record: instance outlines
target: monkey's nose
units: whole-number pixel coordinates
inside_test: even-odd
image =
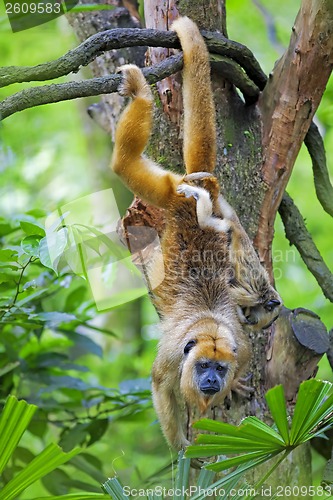
[[[280,301],[276,299],[271,299],[273,300],[269,300],[265,305],[265,309],[270,312],[272,311],[282,303]]]

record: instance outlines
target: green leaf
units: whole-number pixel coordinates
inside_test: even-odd
[[[204,468],[203,467],[200,471],[199,476],[197,481],[197,485],[199,489],[204,489],[208,488],[211,484],[214,477],[215,477],[215,473]]]
[[[47,214],[48,213],[44,210],[40,209],[36,208],[38,209],[33,209],[26,212],[27,215],[30,215],[35,218],[42,218],[46,216]]]
[[[68,237],[68,233],[67,228],[62,228],[56,232],[47,233],[47,237],[43,238],[40,242],[40,248],[39,255],[41,263],[45,266],[56,271],[57,266],[59,258],[61,257],[67,244]]]
[[[63,495],[69,493],[69,488],[68,484],[70,477],[66,472],[60,469],[55,469],[48,474],[42,478],[42,483],[46,490],[53,495]]]
[[[233,426],[233,425],[208,419],[204,419],[200,420],[194,424],[194,427],[204,430],[217,433],[223,435],[249,439],[251,441],[256,441],[259,443],[267,443],[269,442],[273,445],[279,446],[284,445],[284,442],[280,435],[273,429],[255,417],[246,417],[239,426]]]
[[[109,420],[107,418],[105,419],[96,419],[91,422],[88,427],[87,430],[90,436],[90,439],[88,443],[88,446],[90,446],[97,441],[101,439],[101,438],[105,433],[107,429],[109,424]]]
[[[20,363],[19,361],[15,361],[7,364],[3,367],[0,370],[0,377],[1,377],[7,373],[8,373],[16,368],[20,365]]]
[[[24,221],[20,221],[20,225],[22,230],[28,235],[38,235],[42,237],[46,236],[45,235],[45,231],[42,225],[38,224],[34,224],[30,222]]]
[[[0,474],[1,474],[9,459],[13,453],[17,445],[28,426],[33,415],[37,409],[36,405],[31,405],[22,400],[23,401],[19,401],[13,396],[9,396],[1,413],[0,422]],[[1,496],[2,494],[0,491],[0,499],[9,500]]]
[[[28,319],[39,319],[44,322],[45,322],[52,327],[56,326],[63,323],[68,323],[73,321],[77,319],[73,314],[64,313],[60,312],[55,311],[51,312],[42,312],[30,315]]]
[[[7,249],[4,249],[0,250],[0,262],[12,262],[13,260],[16,261],[17,259],[17,253],[15,250]]]
[[[175,486],[175,489],[180,491],[180,495],[174,496],[175,500],[177,498],[182,499],[186,498],[185,491],[189,483],[190,461],[190,459],[184,457],[184,453],[180,452],[178,456],[178,467]]]
[[[80,452],[79,448],[75,449],[68,453],[64,453],[60,447],[54,444],[50,444],[47,448],[40,453],[37,457],[4,486],[0,493],[0,500],[13,500],[17,498],[19,494],[29,487],[29,486],[72,458],[74,456]]]
[[[39,248],[40,244],[41,236],[36,235],[32,235],[24,238],[21,242],[21,247],[24,253],[32,257],[39,257]]]
[[[324,399],[332,388],[332,384],[318,380],[312,379],[301,384],[299,390],[290,432],[290,444],[293,445],[300,444],[305,436],[318,424],[323,415],[329,411],[332,406],[332,395],[328,400],[328,409],[327,404],[323,403]]]
[[[36,497],[35,498],[29,500],[110,500],[110,495],[105,494],[101,493],[102,494],[94,493],[85,493],[81,492],[83,493],[73,493],[65,495],[58,496]]]
[[[103,489],[108,493],[109,493],[113,500],[128,500],[128,496],[125,495],[123,488],[121,484],[117,478],[110,478],[102,485]]]
[[[15,281],[15,273],[7,272],[9,273],[0,273],[0,284],[5,283],[9,283],[11,281]]]
[[[266,393],[265,397],[272,416],[279,431],[286,445],[289,445],[289,431],[287,411],[286,407],[284,389],[282,384],[271,389]]]
[[[74,290],[67,296],[64,308],[65,313],[66,312],[71,312],[76,310],[82,303],[85,299],[87,295],[87,288],[84,286],[79,286]]]
[[[87,453],[83,453],[71,459],[70,464],[80,470],[99,483],[103,483],[105,480],[105,476],[102,472],[102,465],[101,461],[94,456]]]
[[[210,464],[206,466],[207,470],[210,470],[215,472],[219,472],[244,464],[250,463],[254,460],[260,459],[264,459],[266,461],[274,457],[278,452],[273,453],[261,452],[251,452],[253,453],[248,453],[235,457],[216,462],[214,464]]]
[[[276,448],[276,446],[269,442],[264,443],[262,442],[257,442],[247,438],[233,437],[229,436],[207,435],[199,435],[195,442],[198,444],[216,445],[219,451],[218,454],[222,454],[235,453],[245,452],[253,450],[263,449],[267,452],[271,450],[280,449],[281,447]]]

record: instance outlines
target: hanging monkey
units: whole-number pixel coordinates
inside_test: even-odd
[[[149,281],[157,283],[159,277],[164,276],[162,282],[152,291],[152,299],[161,319],[162,335],[152,373],[153,402],[166,438],[177,450],[188,445],[181,416],[184,404],[198,407],[202,414],[210,407],[220,404],[231,390],[246,392],[242,377],[248,366],[251,350],[246,329],[259,329],[269,326],[278,316],[282,303],[281,299],[269,282],[269,278],[235,212],[220,194],[220,187],[212,173],[216,163],[216,133],[215,114],[210,77],[209,55],[203,39],[196,25],[188,17],[181,17],[173,23],[172,29],[178,34],[184,54],[183,87],[184,115],[184,159],[187,175],[180,175],[164,170],[143,155],[152,127],[153,95],[140,69],[133,64],[120,67],[123,78],[119,91],[132,99],[125,109],[118,123],[112,162],[113,169],[133,193],[158,207],[165,209],[166,227],[162,242],[162,253],[148,269]]]

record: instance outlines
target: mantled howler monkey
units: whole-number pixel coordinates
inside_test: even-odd
[[[161,319],[162,335],[152,373],[153,400],[165,437],[177,449],[185,447],[188,443],[183,427],[182,414],[184,403],[197,406],[203,414],[208,407],[221,403],[231,390],[245,390],[241,377],[246,370],[251,353],[246,328],[259,329],[269,325],[279,314],[281,299],[270,283],[267,273],[260,263],[255,251],[235,212],[220,194],[218,182],[212,174],[216,159],[216,135],[215,114],[210,77],[209,54],[197,27],[189,18],[183,17],[175,21],[172,27],[179,37],[184,55],[183,86],[184,114],[184,159],[187,175],[180,175],[164,170],[143,155],[151,131],[153,103],[152,92],[140,69],[132,64],[120,67],[123,78],[119,91],[132,99],[123,112],[117,127],[112,167],[132,192],[154,205],[165,209],[166,227],[162,242],[162,257],[158,256],[148,270],[149,281],[155,283],[164,274],[164,279],[152,292],[152,299]]]

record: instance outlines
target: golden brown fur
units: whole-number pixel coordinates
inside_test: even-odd
[[[183,428],[182,411],[184,404],[197,406],[203,414],[208,407],[221,403],[231,389],[242,388],[240,378],[246,370],[250,356],[249,342],[242,325],[256,323],[260,326],[272,320],[264,306],[271,296],[278,297],[258,259],[253,248],[234,211],[219,194],[219,185],[211,173],[215,167],[216,146],[215,114],[211,88],[208,52],[196,25],[189,18],[180,18],[172,26],[179,36],[184,53],[183,89],[184,95],[184,157],[187,175],[181,176],[164,170],[142,155],[150,134],[153,102],[150,89],[139,68],[133,65],[122,66],[123,83],[119,91],[133,99],[124,111],[117,128],[112,167],[134,193],[151,203],[166,210],[166,227],[162,243],[162,255],[158,255],[148,271],[150,283],[161,283],[153,290],[152,299],[161,319],[162,336],[153,368],[153,400],[164,434],[169,442],[178,449],[188,444]],[[216,383],[217,388],[209,387],[207,391],[203,385]],[[216,374],[216,380],[212,382],[210,373]],[[250,266],[243,273],[243,266]]]

